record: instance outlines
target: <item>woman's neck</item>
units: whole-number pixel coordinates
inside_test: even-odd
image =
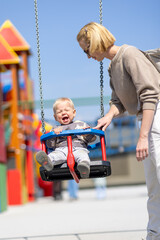
[[[111,46],[106,50],[105,54],[105,58],[107,58],[111,60],[112,60],[117,53],[120,48],[120,46],[113,45]]]

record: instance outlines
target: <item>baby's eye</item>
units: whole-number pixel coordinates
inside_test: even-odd
[[[58,111],[57,110],[56,114],[60,114],[62,112]]]

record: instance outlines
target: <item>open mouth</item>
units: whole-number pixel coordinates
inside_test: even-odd
[[[64,116],[62,119],[62,121],[65,122],[63,123],[68,122],[69,118],[68,116]]]

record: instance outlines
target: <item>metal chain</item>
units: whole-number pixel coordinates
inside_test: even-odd
[[[104,103],[103,94],[103,63],[101,60],[100,65],[100,97],[101,111],[101,117],[105,116],[104,115],[104,106],[103,101]]]
[[[103,63],[101,60],[100,65],[100,103],[101,117],[105,116],[104,115],[104,106],[103,101],[104,103],[103,98]],[[99,0],[99,13],[100,15],[99,14],[100,21],[101,26],[102,24],[102,15],[103,17],[102,12],[102,0]]]
[[[41,115],[42,131],[43,134],[45,134],[46,130],[45,131],[45,126],[44,111],[43,100],[42,85],[42,81],[41,66],[40,49],[39,32],[38,14],[37,0],[34,0],[35,17],[36,27],[36,33],[37,45],[37,49],[38,63],[38,67],[39,81],[39,85],[40,99]]]
[[[100,20],[99,18],[100,21],[101,26],[103,24],[102,19],[103,15],[102,14],[102,0],[100,0],[99,3],[99,12],[100,16],[99,14]]]

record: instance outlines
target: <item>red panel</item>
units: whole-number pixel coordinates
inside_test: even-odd
[[[9,45],[6,40],[5,40],[1,34],[0,35],[0,64],[16,64],[20,62],[20,60],[16,53],[13,50]]]
[[[2,35],[9,44],[9,45],[13,47],[18,46],[24,46],[24,42],[22,42],[20,38],[19,39],[11,28],[5,28],[3,29],[2,29],[1,33]]]
[[[0,143],[0,162],[5,163],[6,161],[6,155],[5,140],[4,129],[3,125],[0,124],[0,134],[1,138]]]
[[[22,189],[21,174],[19,170],[14,169],[12,170],[8,170],[7,173],[7,180],[8,200],[8,204],[11,205],[17,205],[22,204]]]
[[[0,60],[3,60],[1,59],[5,60],[10,59],[14,59],[14,58],[10,52],[5,48],[1,42],[0,43]]]

